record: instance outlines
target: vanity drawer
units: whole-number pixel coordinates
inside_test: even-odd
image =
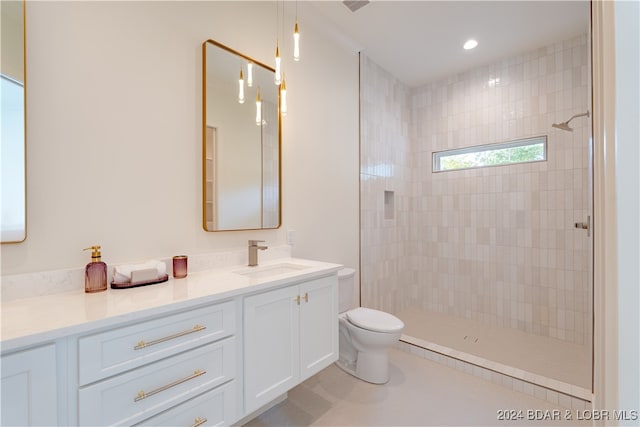
[[[213,390],[207,392],[173,408],[159,415],[146,420],[135,426],[154,426],[158,427],[169,426],[188,426],[192,427],[199,426],[227,426],[236,421],[237,408],[235,400],[236,388],[235,381],[231,381]]]
[[[231,337],[172,357],[79,389],[79,425],[130,425],[181,403],[203,392],[233,379],[236,371],[235,361],[236,357],[236,349],[235,338]]]
[[[214,341],[235,334],[235,303],[230,301],[221,304],[166,316],[161,318],[82,337],[78,339],[79,357],[79,384],[84,385],[138,367],[206,343]]]

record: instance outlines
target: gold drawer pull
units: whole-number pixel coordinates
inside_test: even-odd
[[[194,420],[194,424],[191,426],[189,427],[197,427],[207,422],[209,420],[206,418],[202,418],[198,417]]]
[[[143,340],[139,341],[133,350],[139,350],[151,346],[170,340],[181,337],[186,335],[204,330],[207,327],[197,324],[194,327],[188,330],[177,333],[173,335],[158,339],[146,342]]]
[[[203,370],[195,370],[193,374],[189,376],[166,385],[158,388],[147,393],[142,390],[138,392],[137,396],[134,398],[134,402],[137,402],[146,398],[149,397],[183,383],[196,378],[207,373]]]
[[[308,293],[305,293],[303,297],[304,301],[307,302],[309,301],[309,298]]]

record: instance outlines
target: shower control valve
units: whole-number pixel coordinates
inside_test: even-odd
[[[583,229],[588,230],[588,236],[592,235],[591,234],[591,221],[590,216],[587,216],[587,222],[578,222],[574,223],[574,227],[578,229]]]

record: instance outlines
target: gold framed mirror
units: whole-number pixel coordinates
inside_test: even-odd
[[[25,1],[0,1],[1,35],[1,67],[0,71],[1,89],[1,149],[1,198],[2,220],[0,228],[0,242],[5,243],[18,243],[26,240],[26,105],[25,14]]]
[[[202,150],[203,174],[203,227],[205,231],[223,231],[279,228],[281,224],[281,126],[279,86],[274,83],[275,70],[266,65],[213,40],[207,40],[202,44],[203,64],[203,146]]]

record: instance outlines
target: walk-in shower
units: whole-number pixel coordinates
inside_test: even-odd
[[[586,33],[555,41],[415,88],[408,87],[365,55],[361,55],[361,305],[393,313],[406,324],[402,341],[457,359],[587,400],[592,388],[592,238],[590,232],[573,225],[587,222],[591,212],[591,120],[570,121],[578,117],[589,117],[590,93],[589,37]],[[432,153],[535,137],[546,137],[546,159],[539,161],[434,172]],[[387,212],[385,202],[390,191],[394,194],[394,213]]]

